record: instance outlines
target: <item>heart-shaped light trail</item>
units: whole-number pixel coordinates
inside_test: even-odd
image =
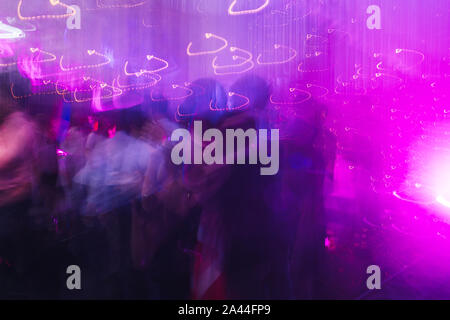
[[[30,51],[33,53],[39,52],[39,54],[43,54],[48,56],[49,58],[44,59],[35,61],[37,63],[41,63],[55,61],[57,56],[49,52],[42,50],[38,48],[30,48]]]
[[[228,14],[231,15],[237,15],[254,14],[259,12],[266,8],[270,3],[270,0],[265,0],[265,2],[259,7],[255,9],[251,9],[245,10],[235,11],[234,8],[238,2],[238,0],[234,0],[230,5],[228,9]]]
[[[50,14],[46,15],[30,16],[23,16],[22,13],[23,0],[19,0],[17,8],[17,12],[19,19],[24,20],[29,20],[50,19],[66,19],[76,14],[76,10],[74,9],[70,6],[64,3],[60,2],[60,0],[49,0],[50,4],[55,7],[56,6],[61,6],[65,8],[68,13],[62,14]]]
[[[67,67],[63,66],[63,60],[64,56],[61,56],[59,63],[62,71],[73,71],[82,69],[97,68],[107,65],[111,63],[111,59],[109,57],[94,50],[87,50],[88,55],[90,56],[95,55],[101,57],[105,59],[105,61],[100,63],[88,65],[84,65],[71,67]]]
[[[228,45],[228,41],[224,38],[211,33],[205,33],[205,35],[204,35],[206,39],[214,38],[219,40],[223,42],[224,43],[222,46],[215,50],[203,51],[195,52],[191,52],[192,42],[189,43],[186,51],[187,55],[192,56],[204,55],[211,54],[215,54],[221,51],[227,47]]]
[[[277,101],[274,99],[274,95],[271,95],[270,98],[270,102],[275,105],[295,105],[300,104],[308,100],[312,97],[311,93],[308,91],[296,88],[289,88],[289,92],[294,95],[294,98],[296,96],[295,92],[299,92],[304,94],[306,96],[303,98],[298,100],[290,101]]]
[[[225,108],[216,107],[215,105],[213,108],[213,102],[211,99],[209,106],[210,110],[213,111],[223,111],[227,110],[228,111],[239,110],[244,108],[250,104],[250,99],[246,96],[233,92],[229,92],[228,95],[230,97],[236,96],[241,98],[245,101],[241,104],[233,107],[234,106],[227,105],[227,107]]]
[[[151,91],[151,97],[152,101],[174,100],[183,100],[192,95],[193,95],[193,90],[187,87],[175,84],[172,84],[172,89],[182,89],[186,91],[186,94],[181,96],[175,97],[169,97],[163,98],[155,97],[154,94],[154,90]]]
[[[246,59],[240,56],[234,55],[232,57],[233,61],[243,60],[242,61],[242,62],[236,64],[224,65],[218,65],[217,62],[218,56],[217,56],[213,59],[212,64],[213,69],[223,69],[228,68],[239,67],[244,65],[249,62],[253,59],[253,56],[251,52],[235,47],[230,47],[230,52],[234,53],[235,52],[241,52],[248,56],[247,57]]]
[[[259,54],[256,60],[259,65],[274,65],[287,63],[293,60],[297,57],[297,51],[289,47],[278,44],[274,44],[274,48],[275,50],[279,50],[280,48],[287,49],[289,52],[289,57],[285,59],[281,60],[271,61],[262,61],[262,54]]]

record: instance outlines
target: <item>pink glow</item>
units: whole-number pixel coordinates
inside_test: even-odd
[[[448,208],[450,208],[450,200],[447,199],[443,196],[438,196],[436,199],[437,202],[444,206]]]
[[[68,153],[60,149],[57,149],[56,154],[59,156],[64,157],[68,155]]]
[[[326,236],[325,241],[324,243],[326,248],[329,249],[330,247],[330,241],[328,237],[327,238]]]

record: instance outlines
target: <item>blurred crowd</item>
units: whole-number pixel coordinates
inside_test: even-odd
[[[258,76],[247,76],[237,81],[227,90],[214,79],[200,79],[190,84],[195,93],[180,103],[174,113],[165,97],[146,96],[140,101],[102,112],[80,112],[78,105],[64,102],[56,97],[41,95],[36,100],[17,101],[11,98],[9,78],[0,79],[0,298],[9,298],[216,299],[280,299],[321,298],[325,236],[324,183],[332,177],[336,141],[323,125],[328,113],[324,105],[312,99],[296,107],[290,118],[277,117],[270,105],[271,86]],[[170,140],[171,134],[177,127],[192,130],[194,120],[202,120],[203,129],[216,128],[224,132],[228,128],[280,129],[280,170],[276,176],[261,176],[256,165],[173,165],[170,155],[175,142]],[[77,264],[82,269],[82,290],[77,292],[66,289],[66,267]],[[232,108],[243,103],[228,92],[237,92],[251,101],[245,108]]]

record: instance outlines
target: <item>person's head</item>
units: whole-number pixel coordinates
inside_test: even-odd
[[[196,119],[202,121],[202,131],[204,132],[209,129],[218,129],[222,134],[223,139],[222,148],[222,164],[208,164],[204,163],[204,158],[202,164],[195,164],[185,165],[184,172],[184,181],[185,185],[196,197],[202,204],[222,203],[222,199],[226,199],[228,195],[241,192],[245,193],[246,186],[251,185],[251,181],[255,181],[252,177],[259,177],[259,167],[252,165],[234,165],[226,164],[226,129],[241,129],[245,131],[251,128],[255,128],[255,123],[254,118],[247,113],[239,113],[228,113],[226,117],[222,117],[217,123],[212,123],[206,119]],[[190,130],[192,140],[191,144],[195,149],[195,143],[201,140],[202,144],[202,152],[211,142],[206,142],[200,137],[195,141],[195,134],[194,130]],[[237,147],[234,151],[235,159],[237,159]],[[246,150],[246,159],[248,159],[248,150]],[[221,151],[216,149],[215,153]]]
[[[92,127],[91,120],[93,117],[89,115],[89,114],[88,110],[82,108],[76,109],[78,108],[71,108],[70,113],[70,127],[75,128],[86,134],[87,134],[91,131]]]
[[[117,117],[117,131],[123,131],[130,134],[139,133],[145,124],[147,118],[143,112],[140,105],[136,106],[130,108],[118,110]]]
[[[197,119],[201,119],[213,123],[217,123],[223,115],[226,110],[227,98],[226,92],[222,85],[214,79],[204,78],[192,82],[188,87],[193,91],[193,94],[185,99],[177,108],[177,119],[189,123]]]
[[[95,113],[88,117],[88,120],[92,129],[92,132],[101,135],[105,137],[111,137],[111,133],[115,131],[117,127],[117,120],[119,116],[117,111],[113,110],[110,111]]]
[[[29,112],[36,121],[42,133],[46,135],[48,138],[55,139],[57,138],[60,129],[61,123],[62,101],[59,96],[55,94],[56,95],[35,95],[25,100],[25,104],[26,102]]]
[[[260,77],[255,75],[249,75],[243,77],[238,80],[231,86],[230,91],[246,97],[249,99],[249,106],[245,109],[252,109],[250,110],[260,111],[265,109],[268,103],[270,98],[271,90],[270,86],[267,81]],[[235,96],[231,96],[231,101],[230,101],[232,105],[238,105],[243,102],[236,101],[232,101],[240,99],[238,95],[233,95]]]

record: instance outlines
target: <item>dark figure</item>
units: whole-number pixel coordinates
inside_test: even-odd
[[[32,203],[32,197],[36,179],[36,126],[24,112],[20,111],[18,106],[14,103],[8,91],[9,85],[9,79],[3,76],[0,80],[0,261],[0,297],[7,298],[21,298],[26,297],[26,281],[25,277],[29,266],[32,238],[30,231],[30,222],[29,213]]]

